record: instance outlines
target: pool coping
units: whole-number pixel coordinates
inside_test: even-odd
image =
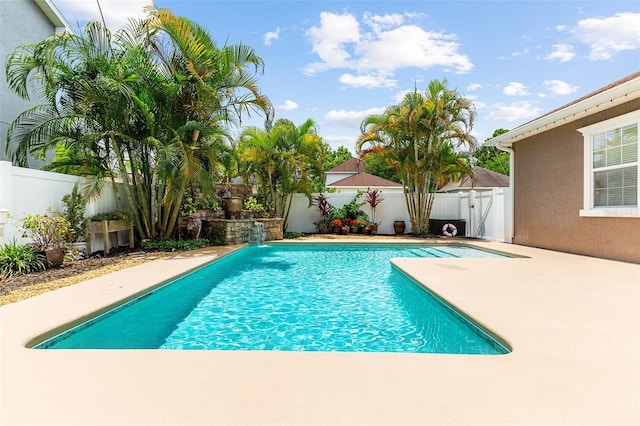
[[[42,351],[24,348],[33,337],[142,291],[179,273],[184,273],[212,260],[214,255],[183,256],[150,262],[0,308],[1,359],[0,382],[0,424],[475,424],[640,424],[640,265],[591,258],[514,245],[472,240],[464,243],[525,257],[504,259],[393,259],[394,265],[504,340],[514,351],[506,355],[374,354],[351,353],[106,350],[75,351],[71,350]],[[416,243],[416,239],[393,239],[397,242]]]

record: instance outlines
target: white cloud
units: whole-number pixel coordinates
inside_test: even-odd
[[[527,90],[527,88],[524,84],[517,82],[510,82],[503,90],[503,94],[507,95],[508,96],[525,96],[529,94]]]
[[[477,111],[485,108],[487,108],[487,104],[484,102],[473,99],[472,100],[474,105]]]
[[[352,56],[345,48],[345,44],[356,43],[360,41],[360,25],[353,15],[347,13],[340,15],[323,11],[320,15],[320,26],[310,28],[307,32],[308,37],[311,39],[313,47],[312,49],[319,57],[321,61],[309,64],[306,68],[306,72],[311,74],[337,68],[351,68]]]
[[[360,125],[365,118],[371,115],[384,113],[385,109],[383,106],[378,108],[372,108],[360,111],[334,110],[329,111],[324,117],[325,122],[333,124],[337,124],[349,127],[355,127],[359,129]]]
[[[543,59],[552,60],[558,59],[562,63],[570,61],[575,57],[575,53],[574,49],[572,45],[566,44],[560,43],[562,44],[557,44],[552,46],[554,50],[548,55]]]
[[[483,87],[482,84],[477,83],[473,83],[467,86],[467,91],[474,91],[479,89]]]
[[[323,134],[322,137],[323,141],[329,144],[334,151],[340,147],[344,147],[348,149],[353,153],[355,153],[355,146],[357,139],[359,135],[359,131],[354,131],[353,135],[335,134]]]
[[[404,98],[408,93],[413,92],[413,89],[407,89],[397,92],[393,97],[393,98],[396,104],[397,104],[401,103]]]
[[[570,94],[576,92],[579,88],[579,86],[572,85],[566,82],[559,80],[547,80],[543,82],[548,91],[555,95],[565,95]]]
[[[605,60],[609,59],[614,55],[622,51],[640,49],[640,13],[627,12],[625,13],[619,13],[609,17],[590,18],[579,21],[577,25],[569,31],[580,41],[590,46],[590,52],[588,56],[589,60]]]
[[[151,6],[152,0],[100,0],[100,5],[107,25],[110,29],[115,30],[119,29],[126,25],[130,18],[139,19],[148,16],[144,11],[145,6]],[[90,20],[96,20],[101,21],[100,11],[95,1],[81,0],[56,0],[55,4],[70,24],[75,27],[77,22],[82,25]]]
[[[380,33],[382,30],[395,27],[402,24],[404,20],[404,16],[400,14],[374,15],[369,12],[365,12],[363,19],[366,24],[376,33]]]
[[[355,70],[357,76],[383,76],[385,81],[399,69],[413,67],[425,69],[437,66],[453,69],[459,74],[468,73],[474,66],[467,56],[459,53],[460,46],[456,41],[456,35],[429,31],[418,26],[404,23],[404,18],[409,15],[380,15],[364,14],[363,24],[373,30],[365,31],[356,17],[349,13],[337,14],[323,11],[320,16],[320,25],[312,27],[306,32],[312,44],[312,50],[319,56],[319,61],[306,65],[305,72],[309,75],[333,69]],[[356,84],[362,84],[362,79],[351,79]]]
[[[348,86],[353,87],[375,88],[384,87],[395,87],[398,80],[389,79],[382,75],[381,76],[369,75],[354,75],[347,73],[339,76],[339,82]]]
[[[296,102],[289,100],[285,100],[283,104],[276,107],[278,109],[289,111],[297,109],[299,106]]]
[[[485,117],[489,121],[503,121],[510,122],[528,119],[536,117],[540,115],[542,110],[540,108],[534,107],[529,101],[521,101],[509,104],[497,103],[491,107],[491,112]]]
[[[280,31],[280,27],[276,27],[276,31],[270,32],[268,32],[264,35],[263,42],[265,45],[270,46],[273,40],[275,40],[279,39]]]

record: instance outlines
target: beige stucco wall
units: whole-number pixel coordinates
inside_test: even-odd
[[[583,136],[576,129],[640,109],[640,100],[635,100],[523,140],[513,145],[515,162],[514,185],[514,243],[604,258],[640,263],[640,218],[613,218],[579,217],[579,211],[583,206]]]

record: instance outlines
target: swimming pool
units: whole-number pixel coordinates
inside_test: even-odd
[[[389,259],[396,257],[493,257],[501,255],[461,245],[335,244],[274,244],[267,246],[250,246],[218,260],[38,345],[37,349],[113,349],[258,350],[498,354],[509,351],[482,329],[391,265]]]

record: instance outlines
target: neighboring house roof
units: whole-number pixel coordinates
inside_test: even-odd
[[[474,188],[484,188],[505,187],[509,187],[509,176],[481,167],[475,167],[473,170],[473,176],[466,176],[462,179],[460,181],[447,183],[438,191],[443,192],[465,188],[471,189]]]
[[[509,147],[512,143],[560,126],[609,108],[640,98],[640,72],[636,72],[552,111],[487,141],[485,145]]]
[[[365,170],[366,164],[363,160],[356,158],[352,157],[344,162],[326,171],[325,173],[358,173]]]
[[[358,173],[340,180],[329,185],[326,186],[330,187],[402,187],[402,184],[379,177],[368,173],[362,172],[363,173]]]
[[[55,32],[58,33],[66,32],[75,33],[71,26],[64,17],[51,0],[34,0],[34,1],[47,17],[55,27]]]

